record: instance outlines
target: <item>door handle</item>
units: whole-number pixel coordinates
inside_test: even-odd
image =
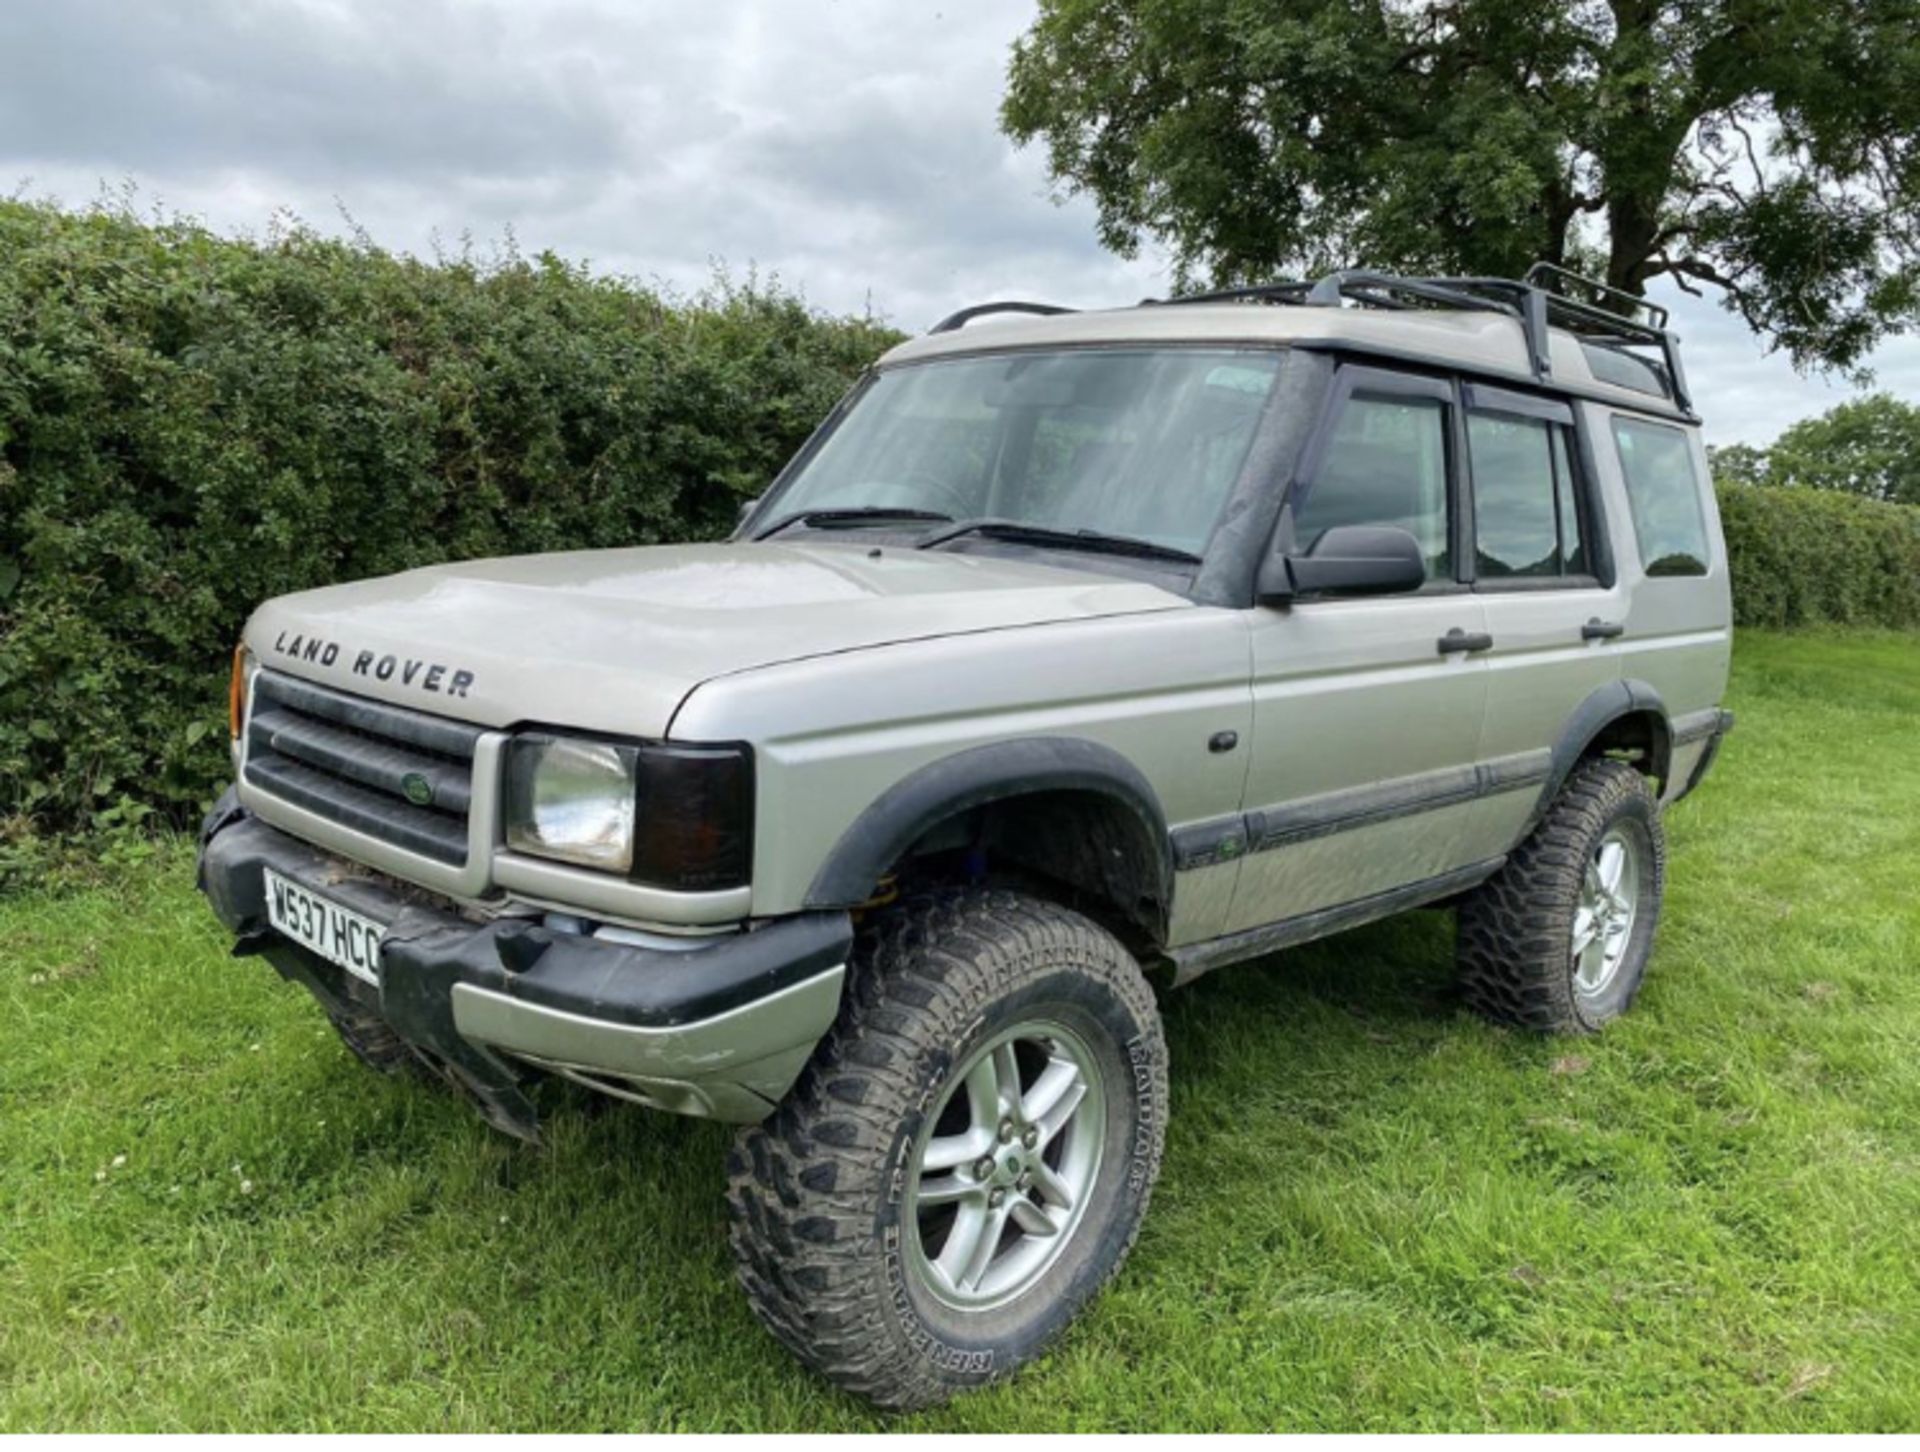
[[[1582,640],[1608,639],[1618,637],[1625,633],[1624,623],[1601,620],[1597,617],[1591,619],[1581,627]]]
[[[1442,655],[1464,652],[1477,652],[1491,649],[1494,641],[1490,634],[1482,632],[1467,633],[1456,626],[1437,641],[1438,650]]]

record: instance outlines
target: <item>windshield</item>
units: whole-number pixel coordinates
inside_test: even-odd
[[[762,528],[818,511],[917,511],[959,521],[988,519],[1137,539],[1198,555],[1203,548],[1250,448],[1255,426],[1281,366],[1276,352],[1164,349],[1033,352],[921,364],[883,372],[774,502]],[[898,529],[902,521],[876,512],[873,523]]]

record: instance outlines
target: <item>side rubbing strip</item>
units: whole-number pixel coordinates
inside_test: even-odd
[[[1248,811],[1237,818],[1219,818],[1183,827],[1173,834],[1175,862],[1179,870],[1215,865],[1246,853],[1267,851],[1523,788],[1534,787],[1547,779],[1552,767],[1552,752],[1541,748],[1470,765],[1409,776]]]
[[[1188,825],[1175,830],[1172,836],[1175,869],[1181,871],[1215,865],[1236,859],[1246,853],[1248,842],[1247,819],[1237,814]]]

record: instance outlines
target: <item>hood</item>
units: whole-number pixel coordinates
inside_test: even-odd
[[[249,623],[245,639],[263,665],[377,699],[491,726],[536,722],[644,736],[663,737],[681,700],[705,680],[784,661],[933,637],[1183,607],[1185,599],[1151,584],[1023,560],[852,544],[760,542],[569,552],[447,565],[278,597],[260,608]]]

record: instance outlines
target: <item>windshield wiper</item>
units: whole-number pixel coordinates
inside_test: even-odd
[[[908,507],[860,506],[859,507],[827,508],[801,511],[783,518],[754,536],[755,541],[766,539],[796,523],[803,523],[810,528],[831,528],[865,523],[877,520],[894,520],[918,522],[952,523],[952,516],[940,512]]]
[[[970,534],[1097,552],[1194,564],[1201,563],[1200,557],[1191,552],[1145,539],[1104,533],[1089,529],[1061,529],[1013,519],[988,517],[957,522],[931,532],[915,542],[915,549],[926,549]]]

